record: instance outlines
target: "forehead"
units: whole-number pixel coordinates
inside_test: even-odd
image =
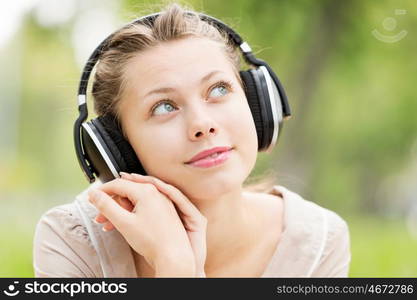
[[[224,49],[221,44],[210,40],[202,38],[189,37],[178,40],[164,42],[146,50],[133,57],[126,68],[125,73],[125,77],[129,86],[135,88],[141,88],[164,84],[174,85],[192,81],[193,79],[198,80],[209,72],[214,69],[221,71],[232,76],[234,73],[232,64],[228,58]]]

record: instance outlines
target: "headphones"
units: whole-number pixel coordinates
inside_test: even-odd
[[[138,173],[146,176],[146,172],[128,141],[124,137],[120,125],[113,116],[103,115],[86,122],[88,114],[86,99],[88,81],[91,73],[106,45],[115,33],[112,33],[98,45],[89,58],[83,70],[78,91],[78,105],[79,115],[74,125],[74,140],[76,153],[80,166],[90,183],[95,182],[95,176],[103,183],[120,177],[119,172]],[[289,104],[283,88],[278,78],[267,63],[255,57],[249,45],[232,29],[220,21],[210,16],[198,13],[200,19],[227,33],[230,39],[240,50],[246,62],[253,67],[248,70],[239,72],[245,88],[245,93],[255,124],[258,141],[258,151],[269,153],[275,145],[282,130],[282,122],[291,116]],[[139,23],[152,24],[161,13],[156,13],[136,19],[124,27]]]

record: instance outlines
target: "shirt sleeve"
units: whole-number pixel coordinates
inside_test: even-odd
[[[328,226],[328,231],[327,238],[324,250],[317,267],[312,273],[312,277],[348,277],[350,261],[351,261],[350,242],[349,230],[346,222],[338,215],[331,211],[327,210]]]
[[[97,256],[89,238],[86,228],[82,224],[74,209],[71,208],[71,204],[67,204],[55,207],[43,214],[36,226],[33,243],[33,265],[35,277],[53,277],[57,278],[76,277],[101,277],[97,268],[94,260]]]

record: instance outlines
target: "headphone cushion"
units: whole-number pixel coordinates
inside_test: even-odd
[[[110,131],[108,127],[104,124],[103,120],[99,117],[95,119],[90,120],[95,127],[99,133],[102,139],[105,143],[107,147],[110,151],[120,170],[116,170],[119,172],[126,169],[126,164],[118,148],[114,142],[109,134]]]
[[[120,167],[122,171],[130,173],[135,173],[147,175],[138,159],[136,154],[131,146],[128,142],[123,136],[120,124],[117,122],[115,117],[111,115],[104,115],[94,119],[95,123],[99,123],[99,129],[102,136],[113,155]]]
[[[264,127],[264,120],[262,116],[260,101],[260,96],[259,96],[255,81],[251,72],[249,71],[240,71],[240,75],[243,82],[246,96],[249,106],[251,110],[255,125],[258,138],[258,150],[263,149]]]

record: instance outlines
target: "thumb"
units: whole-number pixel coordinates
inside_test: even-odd
[[[131,213],[126,210],[116,203],[115,200],[102,191],[97,189],[90,189],[88,193],[89,198],[89,202],[95,206],[118,230],[124,225],[121,224],[126,224],[126,220],[131,217]]]

